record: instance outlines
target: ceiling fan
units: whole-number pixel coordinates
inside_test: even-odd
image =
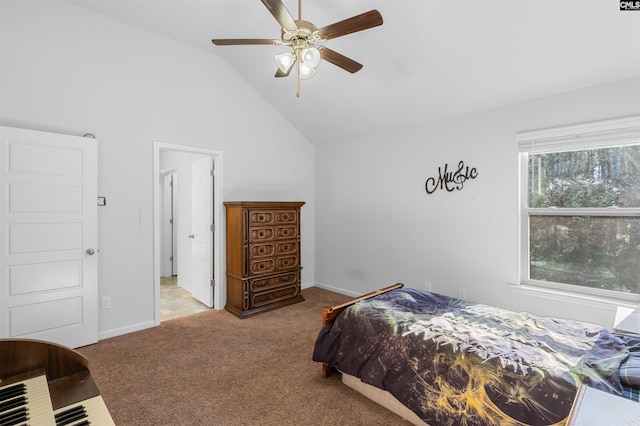
[[[318,29],[315,25],[301,18],[301,0],[298,0],[298,20],[293,18],[281,0],[261,0],[282,27],[280,39],[212,39],[212,43],[219,46],[240,45],[281,45],[291,47],[289,51],[275,55],[274,58],[278,68],[274,77],[285,77],[289,75],[293,67],[297,63],[298,97],[300,96],[300,79],[307,79],[316,74],[316,69],[322,59],[327,61],[351,73],[359,71],[363,65],[337,52],[326,47],[322,43],[328,40],[381,25],[383,21],[381,14],[376,10],[372,10]]]

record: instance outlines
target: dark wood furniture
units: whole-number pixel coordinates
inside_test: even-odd
[[[54,414],[76,406],[84,409],[88,420],[92,420],[97,424],[114,425],[108,410],[102,400],[98,388],[89,371],[87,359],[80,353],[68,347],[45,341],[29,339],[13,339],[0,339],[0,388],[5,388],[13,384],[24,383],[30,379],[46,375],[45,394],[40,393],[40,389],[35,389],[38,393],[27,396],[27,411],[36,410],[29,414],[34,424],[53,424]],[[54,411],[49,412],[41,410],[41,406],[30,407],[29,398],[36,400],[48,396],[52,404],[48,407]]]
[[[256,202],[239,201],[224,203],[226,208],[227,290],[227,300],[225,309],[237,316],[243,318],[303,301],[301,290],[300,211],[305,202]]]

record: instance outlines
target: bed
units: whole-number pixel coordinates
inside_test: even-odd
[[[323,310],[323,326],[314,345],[313,360],[322,363],[324,377],[337,369],[346,384],[417,425],[564,425],[579,387],[584,385],[637,400],[640,386],[640,338],[612,333],[597,325],[516,312],[409,288],[397,284],[357,298],[348,303]]]

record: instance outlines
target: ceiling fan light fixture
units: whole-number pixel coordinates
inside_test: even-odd
[[[300,61],[298,67],[298,75],[300,79],[308,79],[312,77],[316,74],[316,69],[307,65],[304,62]]]
[[[291,52],[287,52],[283,53],[274,55],[275,62],[282,73],[288,74],[291,68],[296,60],[296,56]]]
[[[321,60],[321,56],[318,48],[313,47],[309,47],[302,50],[300,54],[301,60],[306,66],[310,67],[315,69],[319,64]]]

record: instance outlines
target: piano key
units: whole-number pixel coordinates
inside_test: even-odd
[[[4,400],[12,398],[16,396],[23,395],[26,393],[26,386],[22,383],[16,383],[18,384],[7,386],[6,388],[0,389],[0,401],[4,401]]]
[[[22,396],[9,400],[0,403],[0,419],[1,417],[3,412],[10,410],[14,408],[22,406],[27,404],[27,399],[25,396]]]
[[[81,409],[85,411],[87,415],[86,420],[80,420],[80,422],[64,423],[65,425],[74,426],[80,426],[88,424],[92,426],[115,426],[110,414],[101,396],[97,394],[97,396],[78,402],[78,403],[67,406],[54,411],[54,415],[58,416],[60,414],[72,409]],[[56,426],[61,426],[61,423],[56,423]]]
[[[88,417],[87,411],[85,409],[83,405],[79,405],[56,414],[55,415],[56,426],[63,426],[68,425],[77,421]]]
[[[43,374],[22,381],[17,384],[10,385],[0,388],[6,394],[13,392],[20,387],[23,387],[21,396],[16,396],[12,399],[8,399],[4,402],[8,406],[13,405],[20,406],[19,410],[25,410],[20,412],[6,412],[1,415],[12,413],[12,417],[6,417],[3,424],[0,420],[0,426],[5,426],[22,424],[28,419],[29,423],[34,425],[51,426],[55,425],[53,414],[53,410],[46,376]]]
[[[0,425],[4,426],[18,424],[24,422],[28,419],[28,409],[25,407],[21,407],[11,411],[7,412],[1,415],[0,416]]]

